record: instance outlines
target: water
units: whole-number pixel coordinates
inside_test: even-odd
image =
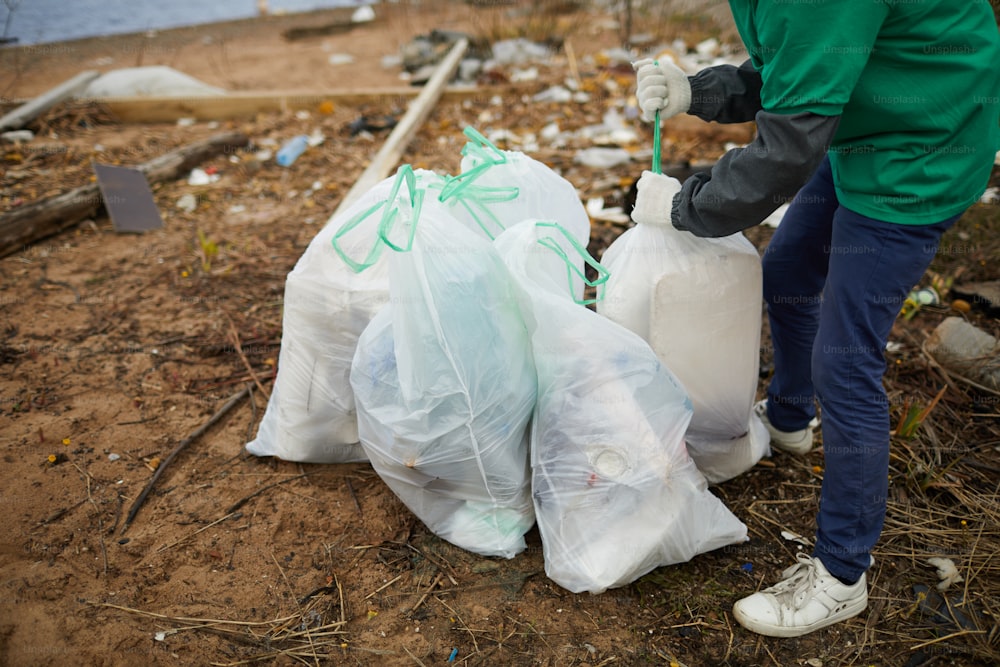
[[[257,0],[2,0],[0,7],[0,37],[6,25],[6,37],[17,37],[16,45],[38,44],[98,36],[139,32],[253,17],[258,15]],[[291,13],[372,3],[366,0],[267,0],[270,13],[284,12]]]

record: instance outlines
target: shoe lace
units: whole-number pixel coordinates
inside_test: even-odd
[[[783,580],[771,587],[769,591],[781,605],[792,608],[797,607],[796,600],[801,599],[803,593],[811,589],[818,575],[818,571],[813,562],[812,557],[801,553],[797,555],[797,564],[785,570]]]

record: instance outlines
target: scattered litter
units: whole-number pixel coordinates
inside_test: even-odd
[[[453,648],[451,651],[447,660],[447,662],[454,662],[456,657],[457,657],[458,652],[458,648]]]
[[[285,143],[275,156],[275,161],[281,166],[287,167],[294,163],[299,156],[309,147],[309,137],[306,135],[297,135]]]
[[[306,110],[300,110],[296,111],[294,115],[296,120],[304,121],[309,119],[311,116],[310,112]]]
[[[973,631],[982,626],[977,622],[979,612],[971,601],[966,601],[962,595],[950,598],[943,595],[923,584],[915,584],[913,588],[918,606],[922,614],[945,629],[951,631],[967,630]]]
[[[823,667],[824,664],[822,660],[818,658],[811,658],[806,660],[806,664],[810,667]]]
[[[217,173],[210,174],[206,171],[200,168],[195,168],[190,172],[187,183],[193,186],[207,185],[218,181],[220,177]]]
[[[630,65],[634,58],[634,54],[628,50],[619,47],[602,50],[599,55],[601,59],[606,61],[609,66]]]
[[[232,205],[228,210],[228,214],[237,214],[242,213],[246,211],[246,206],[242,205]]]
[[[945,591],[953,584],[964,580],[951,559],[940,557],[933,557],[926,560],[927,564],[935,567],[940,581],[937,585],[938,591]]]
[[[695,51],[701,58],[711,59],[719,56],[721,52],[720,44],[716,38],[710,38],[698,43],[695,47]]]
[[[108,460],[112,462],[119,460],[122,457],[118,454],[116,453],[112,453],[108,455]]]
[[[398,122],[396,117],[389,115],[379,115],[375,116],[363,115],[350,123],[348,127],[351,136],[355,136],[363,132],[370,132],[368,133],[390,130],[395,127]]]
[[[224,89],[209,85],[188,75],[166,66],[148,66],[113,70],[105,73],[90,83],[78,97],[85,98],[103,98],[149,96],[178,96],[189,97],[225,95]]]
[[[178,127],[188,127],[192,126],[196,124],[196,119],[191,117],[182,117],[177,119],[176,123]]]
[[[529,82],[537,80],[539,75],[538,69],[535,67],[530,67],[525,69],[514,69],[510,74],[510,80],[512,83],[519,82]]]
[[[560,86],[552,86],[541,92],[536,94],[532,97],[532,101],[537,102],[547,102],[564,103],[568,102],[572,99],[573,95],[569,90]]]
[[[8,142],[19,143],[24,143],[32,141],[34,137],[34,133],[30,130],[13,130],[1,133],[0,138],[1,139]]]
[[[604,199],[601,197],[594,197],[587,200],[586,207],[586,211],[591,219],[607,221],[617,223],[629,223],[630,217],[625,214],[622,207],[614,207],[604,208]]]
[[[385,69],[392,69],[401,65],[403,61],[403,57],[398,54],[387,54],[382,56],[381,61],[381,66]]]
[[[547,60],[551,55],[551,49],[546,46],[532,42],[523,38],[496,41],[492,46],[492,55],[495,62],[502,65],[517,65],[529,62]]]
[[[258,151],[253,154],[253,158],[261,162],[264,162],[268,160],[273,156],[273,152],[267,149],[263,149]]]
[[[344,53],[338,53],[332,54],[328,57],[328,64],[336,66],[350,64],[354,62],[355,60],[354,56]]]
[[[628,164],[631,160],[631,154],[627,151],[621,148],[590,147],[577,152],[574,158],[574,162],[590,167],[597,168],[611,168],[622,165]]]
[[[804,537],[796,533],[786,530],[782,530],[780,533],[783,539],[797,543],[806,546],[811,546],[811,541]]]
[[[93,166],[104,204],[116,232],[143,232],[164,227],[145,174],[136,168],[107,165],[94,163]]]
[[[185,212],[190,213],[197,209],[197,199],[195,195],[191,193],[186,193],[179,198],[175,204],[177,208]]]
[[[314,148],[323,144],[325,140],[325,136],[319,128],[315,128],[310,134],[307,138],[308,147]]]
[[[373,8],[369,5],[363,5],[365,6],[358,7],[352,15],[351,20],[354,23],[360,23],[373,21],[375,18],[375,13]]]
[[[995,204],[1000,203],[1000,187],[990,187],[985,190],[979,201],[984,204]],[[1000,161],[996,164],[1000,167]]]
[[[897,353],[901,352],[906,347],[901,343],[893,341],[888,341],[886,344],[886,351],[889,353]]]

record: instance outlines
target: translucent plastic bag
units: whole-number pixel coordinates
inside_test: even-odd
[[[511,558],[525,548],[524,534],[534,523],[528,464],[527,426],[535,402],[536,381],[527,334],[505,268],[491,243],[456,221],[438,199],[411,189],[413,211],[397,208],[399,215],[382,223],[379,238],[396,252],[387,253],[391,299],[360,336],[350,375],[358,409],[359,436],[368,457],[379,476],[432,532],[456,545],[479,554]]]
[[[358,337],[389,298],[388,275],[382,244],[373,244],[382,215],[396,206],[393,190],[399,187],[395,176],[378,183],[344,211],[331,218],[311,242],[285,280],[282,339],[274,387],[255,439],[246,445],[247,452],[259,456],[276,456],[284,460],[319,463],[336,463],[367,460],[358,438],[354,396],[350,386],[349,375]],[[430,171],[418,170],[414,175],[420,187],[443,184],[443,178]]]
[[[590,235],[590,219],[574,185],[543,163],[521,152],[501,150],[473,128],[467,127],[463,132],[469,139],[462,152],[461,173],[449,180],[443,197],[458,218],[480,226],[492,239],[508,227],[527,219],[538,219],[556,222],[568,230],[582,246],[587,247]]]
[[[684,434],[693,412],[683,388],[642,339],[630,331],[582,306],[571,297],[576,256],[603,271],[563,228],[548,222],[524,221],[502,233],[494,243],[511,272],[522,313],[529,330],[538,379],[538,400],[531,428],[532,486],[536,517],[542,539],[546,575],[569,591],[598,593],[628,583],[659,566],[688,561],[697,554],[746,539],[746,528],[707,488],[707,482],[692,461],[684,445]],[[592,285],[606,281],[606,274],[588,283]]]
[[[637,224],[615,240],[601,258],[611,274],[603,302],[599,302],[597,311],[645,338],[662,362],[679,378],[693,402],[694,414],[686,437],[692,457],[710,482],[717,483],[742,474],[769,452],[769,439],[765,428],[753,411],[758,378],[762,309],[762,276],[759,256],[753,246],[741,233],[722,238],[700,238],[666,225]]]

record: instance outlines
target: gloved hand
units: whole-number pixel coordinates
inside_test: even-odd
[[[689,110],[691,102],[691,88],[686,74],[668,58],[665,57],[656,62],[648,58],[633,63],[637,78],[637,99],[644,119],[649,122],[654,122],[656,110],[660,110],[660,121]]]
[[[664,174],[656,174],[648,170],[643,172],[636,185],[637,191],[635,205],[631,214],[632,220],[638,224],[645,224],[667,226],[672,226],[671,217],[674,197],[681,189],[680,181]]]

